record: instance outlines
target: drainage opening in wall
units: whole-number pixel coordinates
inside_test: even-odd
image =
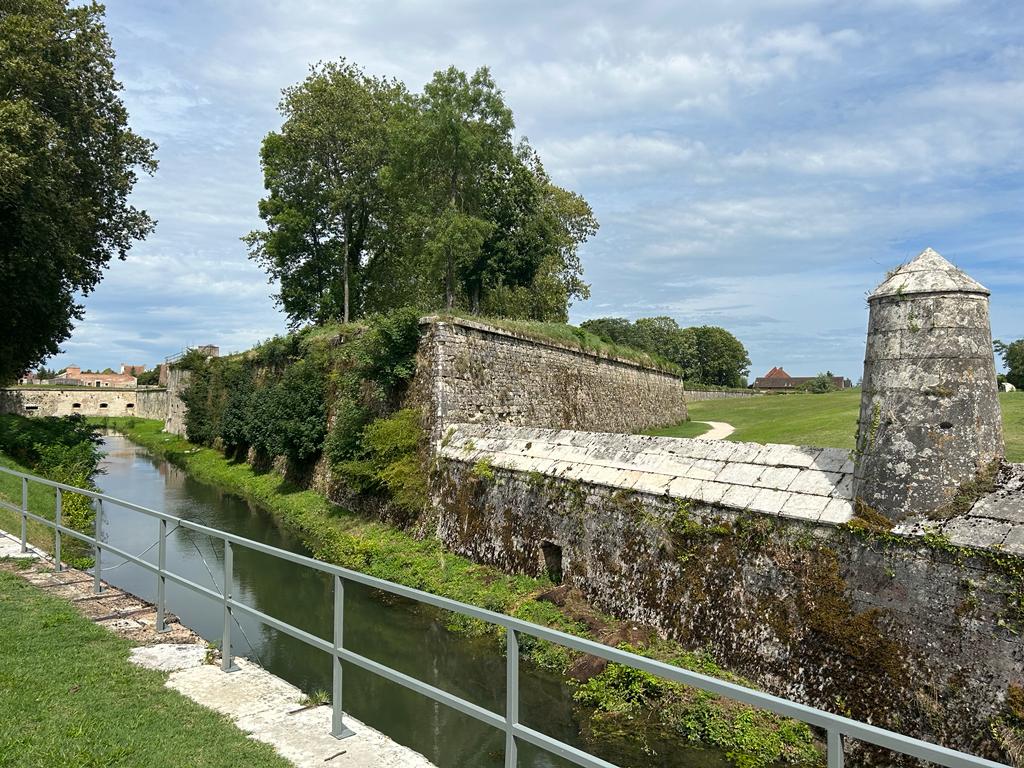
[[[546,541],[541,544],[541,552],[543,559],[543,564],[547,575],[552,582],[556,584],[561,584],[563,578],[562,563],[562,547],[551,542]]]
[[[108,404],[106,403],[100,403],[99,406],[100,409],[104,409],[108,407]]]
[[[125,405],[127,409],[134,409],[135,405],[134,403],[129,403]]]
[[[77,402],[73,403],[72,404],[72,408],[75,409],[80,409],[81,407],[81,403]]]

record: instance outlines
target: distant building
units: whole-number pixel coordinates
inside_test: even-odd
[[[138,377],[137,376],[147,371],[146,365],[138,365],[122,363],[119,370],[120,374],[125,374]]]
[[[757,378],[753,385],[753,389],[776,390],[798,390],[806,384],[812,381],[817,377],[792,377],[780,367],[773,367],[765,376]],[[839,376],[833,376],[832,381],[834,389],[850,389],[853,385],[850,379]]]
[[[133,375],[125,373],[103,373],[88,371],[83,371],[79,366],[70,366],[59,374],[53,379],[47,380],[45,384],[69,386],[112,387],[137,387],[137,378]]]
[[[34,385],[40,383],[35,372],[34,371],[30,371],[23,374],[18,380],[18,385]]]

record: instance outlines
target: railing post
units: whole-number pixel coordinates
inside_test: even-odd
[[[221,650],[222,660],[221,667],[223,672],[229,672],[238,669],[233,664],[231,637],[231,623],[233,619],[229,601],[232,596],[231,592],[233,580],[233,555],[231,542],[225,539],[224,544],[223,592],[224,600],[223,608],[224,614],[223,632]]]
[[[332,735],[339,740],[356,734],[344,724],[343,715],[343,673],[342,664],[339,652],[343,647],[344,615],[344,583],[340,575],[334,574],[334,605],[333,609],[334,627],[334,652],[332,656]]]
[[[28,491],[28,479],[23,477],[21,485],[22,492],[21,515],[21,553],[28,553],[27,532]]]
[[[839,731],[829,730],[827,736],[827,764],[828,768],[843,768],[844,764],[844,751],[843,736]]]
[[[507,626],[506,631],[507,644],[506,699],[506,718],[505,768],[516,768],[518,760],[514,728],[519,723],[519,650],[517,634],[513,628]]]
[[[95,594],[100,594],[102,590],[101,572],[102,568],[101,539],[101,533],[103,513],[103,499],[97,499],[94,534],[95,543],[94,564],[94,581],[93,590]]]
[[[159,522],[158,557],[158,576],[156,610],[156,630],[159,634],[167,631],[165,616],[166,564],[166,549],[167,521],[161,517]]]
[[[62,542],[60,528],[62,524],[62,491],[57,487],[55,499],[55,549],[54,553],[55,561],[55,572],[62,572],[61,557],[61,548]]]

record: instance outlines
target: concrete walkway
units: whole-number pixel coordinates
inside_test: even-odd
[[[93,575],[66,566],[62,572],[54,573],[50,556],[32,547],[22,554],[19,538],[0,530],[0,558],[25,558],[37,561],[31,567],[17,570],[17,574],[48,593],[67,599],[88,619],[138,644],[131,652],[131,661],[141,666],[170,673],[166,685],[202,705],[223,714],[252,738],[272,745],[279,754],[299,768],[435,768],[425,757],[389,739],[382,733],[345,714],[345,724],[355,735],[338,741],[331,734],[331,706],[304,706],[302,691],[244,658],[235,657],[236,671],[225,673],[215,663],[217,656],[199,636],[168,615],[168,633],[155,632],[155,607],[104,582],[103,595],[93,595]]]
[[[697,422],[712,426],[709,431],[699,436],[699,439],[721,440],[730,436],[736,429],[730,424],[725,422],[707,421]]]

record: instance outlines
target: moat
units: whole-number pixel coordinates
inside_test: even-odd
[[[351,583],[346,586],[346,647],[497,712],[504,710],[505,662],[493,641],[468,638],[446,630],[446,614]],[[269,514],[243,499],[190,479],[181,469],[152,455],[119,435],[104,437],[104,462],[97,483],[104,493],[290,551],[310,554],[298,539],[278,525]],[[476,721],[360,669],[346,665],[344,697],[345,710],[402,744],[417,750],[441,768],[503,765],[503,735]],[[331,636],[331,581],[322,574],[236,546],[234,554],[235,594],[239,600],[321,637]],[[523,665],[521,687],[523,723],[624,766],[717,767],[729,765],[723,756],[711,750],[688,749],[649,740],[653,755],[582,742],[580,714],[573,706],[571,688],[556,674]],[[247,656],[308,693],[331,689],[330,659],[321,652],[242,615],[234,637],[235,653]],[[193,532],[177,528],[168,538],[168,565],[174,571],[198,583],[219,590],[222,571],[221,545]],[[170,582],[167,586],[168,610],[212,643],[220,639],[223,616],[219,604]],[[103,539],[134,554],[146,550],[157,538],[157,521],[107,504]],[[156,598],[153,575],[108,554],[103,560],[105,580],[149,600]],[[560,768],[571,764],[524,744],[520,748],[520,766]],[[155,563],[155,546],[144,556]]]

